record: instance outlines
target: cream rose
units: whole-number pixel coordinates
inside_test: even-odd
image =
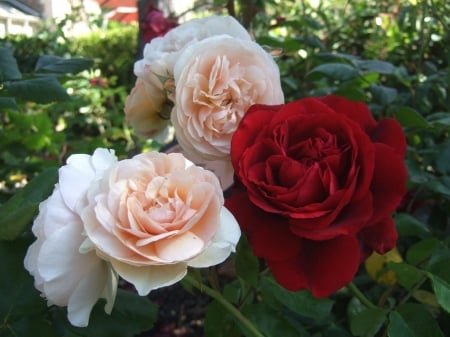
[[[145,138],[153,138],[161,143],[167,143],[173,139],[167,136],[170,119],[171,106],[167,105],[165,92],[160,82],[152,76],[149,75],[144,78],[137,78],[135,85],[126,99],[124,110],[126,118],[126,122],[132,127],[136,135]]]
[[[234,18],[230,16],[210,16],[205,18],[193,19],[178,26],[169,31],[165,36],[156,38],[149,43],[145,45],[142,59],[136,62],[134,66],[134,71],[137,77],[146,77],[145,73],[149,71],[161,77],[172,78],[174,65],[178,59],[181,52],[189,45],[214,35],[225,34],[241,39],[247,40],[251,40],[250,35],[240,23]]]
[[[281,87],[279,69],[272,57],[255,42],[231,37],[226,35],[217,35],[189,45],[179,57],[174,69],[174,75],[176,91],[175,106],[171,114],[171,120],[175,130],[176,138],[187,154],[198,155],[209,160],[229,160],[231,139],[240,121],[250,106],[254,104],[264,104],[275,105],[284,103],[284,95]]]
[[[86,244],[96,249],[98,255],[109,261],[120,276],[134,285],[140,295],[146,295],[153,289],[170,285],[182,279],[186,273],[188,266],[197,267],[207,267],[224,261],[235,248],[240,236],[240,229],[233,216],[223,205],[224,201],[222,191],[217,177],[212,173],[192,164],[183,156],[177,153],[167,154],[155,152],[147,152],[119,162],[111,167],[110,171],[90,189],[86,204],[80,211],[90,243]]]
[[[107,168],[116,161],[116,157],[110,152],[100,148],[92,156],[79,154],[70,156],[66,165],[59,169],[59,181],[50,197],[39,205],[39,213],[32,226],[32,230],[37,239],[28,249],[24,262],[25,268],[34,276],[35,286],[47,300],[48,305],[68,306],[68,320],[75,326],[87,326],[91,310],[99,298],[106,298],[105,311],[109,313],[112,309],[117,287],[117,277],[107,262],[99,258],[94,251],[84,250],[83,245],[85,238],[83,224],[76,210],[78,202],[82,202],[91,183],[100,177]]]

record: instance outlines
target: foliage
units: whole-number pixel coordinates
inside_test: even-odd
[[[215,0],[215,12],[226,13],[232,9],[241,20],[246,20],[257,41],[275,55],[280,68],[286,100],[331,93],[366,102],[376,117],[390,116],[398,119],[404,128],[408,142],[407,165],[409,173],[408,192],[394,217],[400,238],[396,250],[384,256],[371,256],[350,286],[325,299],[315,299],[307,292],[290,292],[279,287],[269,276],[263,264],[254,257],[247,242],[242,239],[233,260],[237,277],[234,281],[214,285],[224,295],[214,299],[208,307],[205,319],[205,334],[210,337],[251,335],[246,327],[222,305],[223,299],[233,304],[266,336],[445,336],[450,330],[450,242],[449,238],[450,188],[450,110],[449,83],[450,35],[450,4],[443,0],[401,1],[322,1],[315,5],[306,1],[258,1],[253,7],[240,1]],[[39,201],[45,198],[56,180],[52,167],[58,167],[70,152],[88,152],[97,146],[113,147],[122,158],[153,144],[136,142],[123,120],[123,103],[132,81],[132,64],[136,58],[135,27],[122,27],[73,41],[64,37],[62,45],[53,36],[42,39],[8,39],[0,49],[1,98],[0,180],[3,184],[0,211],[0,253],[2,257],[0,320],[0,336],[25,336],[38,331],[47,336],[95,336],[113,332],[131,336],[150,328],[156,318],[156,306],[130,292],[120,294],[116,312],[110,317],[103,315],[100,304],[91,320],[102,323],[102,328],[94,324],[89,330],[74,330],[69,326],[61,309],[46,306],[33,287],[32,280],[22,267],[24,253],[31,240],[27,229]],[[12,197],[13,192],[30,180],[28,185]],[[194,291],[192,283],[183,282],[187,290]]]

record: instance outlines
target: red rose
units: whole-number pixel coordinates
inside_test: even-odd
[[[403,160],[406,150],[406,142],[401,126],[395,119],[387,118],[377,123],[366,105],[335,96],[327,96],[319,98],[308,98],[279,106],[253,105],[242,120],[232,139],[231,148],[231,158],[237,180],[236,186],[225,204],[233,213],[248,236],[255,254],[265,259],[274,277],[281,285],[290,290],[310,289],[316,297],[328,296],[352,280],[361,262],[373,251],[384,253],[396,245],[397,235],[391,215],[405,193],[407,173]]]

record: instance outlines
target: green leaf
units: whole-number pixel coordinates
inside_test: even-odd
[[[293,337],[304,336],[306,332],[300,326],[296,327],[289,321],[284,313],[268,306],[268,305],[263,302],[251,305],[244,307],[244,313],[247,318],[251,320],[258,329],[264,336],[271,337],[277,337],[281,336],[286,337]],[[251,337],[254,336],[250,334],[247,336]],[[301,328],[300,332],[298,328]]]
[[[360,68],[364,70],[371,71],[382,74],[393,74],[395,70],[395,68],[393,64],[385,61],[377,60],[364,60],[362,61],[357,61],[356,63]]]
[[[158,306],[146,297],[140,296],[134,292],[118,289],[118,291],[113,310],[109,316],[104,311],[105,300],[101,300],[96,304],[91,314],[88,327],[82,328],[78,328],[71,326],[66,322],[67,326],[73,332],[82,336],[109,337],[133,337],[151,329],[156,321],[158,314]],[[66,318],[66,310],[59,310],[60,319]]]
[[[314,298],[309,291],[299,291],[295,292],[286,290],[279,285],[271,278],[266,277],[260,280],[260,284],[262,295],[264,300],[267,298],[269,302],[274,300],[279,303],[279,304],[288,308],[297,314],[311,318],[322,319],[329,316],[334,303],[331,299],[326,298],[320,299]]]
[[[326,76],[334,80],[345,81],[354,78],[358,76],[358,70],[354,67],[348,64],[340,63],[326,63],[318,66],[314,68],[309,72],[308,72],[306,76],[316,75],[317,74],[321,74]]]
[[[350,322],[350,330],[354,336],[363,337],[370,337],[375,336],[382,326],[386,320],[387,312],[386,310],[379,308],[370,308],[359,313],[352,318]]]
[[[237,247],[235,264],[237,275],[250,285],[256,285],[258,281],[259,266],[259,262],[257,257],[253,253],[252,249],[245,235],[242,235],[240,239]]]
[[[450,113],[448,112],[436,112],[427,116],[426,118],[429,123],[438,126],[449,126],[450,124]]]
[[[204,324],[204,328],[205,336],[210,337],[221,337],[240,336],[238,323],[235,320],[223,306],[218,302],[214,300],[208,305],[205,317]]]
[[[443,176],[426,183],[425,185],[429,190],[442,195],[446,197],[450,197],[450,177],[448,176]]]
[[[444,337],[444,336],[436,320],[429,310],[427,309],[425,305],[413,303],[407,303],[402,305],[398,308],[398,312],[401,316],[407,326],[412,333],[411,337]],[[393,335],[389,337],[397,337]]]
[[[30,101],[44,104],[57,101],[64,101],[70,99],[70,97],[62,86],[54,76],[44,76],[25,80],[5,83],[5,89],[17,98],[27,101]]]
[[[411,289],[419,282],[423,279],[423,272],[415,267],[409,264],[403,262],[399,263],[395,262],[388,262],[386,265],[388,269],[394,271],[398,282],[402,286],[407,289]]]
[[[415,110],[409,107],[404,106],[397,108],[394,112],[394,117],[405,127],[412,127],[425,128],[429,126],[428,122]]]
[[[14,98],[12,97],[0,97],[0,110],[2,111],[6,109],[14,110],[18,110],[18,107]]]
[[[437,301],[442,308],[449,313],[450,313],[450,284],[437,276],[433,274],[429,273],[427,273],[432,282],[433,289],[436,297]]]
[[[431,233],[427,225],[408,213],[397,213],[393,218],[400,236],[414,236],[422,238],[430,237]]]
[[[31,180],[25,187],[20,190],[5,203],[0,206],[0,240],[12,240],[18,237],[30,224],[38,208],[39,203],[48,197],[52,191],[57,180],[58,171],[57,168],[49,168],[40,173],[40,174]]]
[[[398,312],[394,311],[390,313],[389,318],[388,333],[388,337],[414,337],[415,335],[403,318]]]
[[[0,255],[2,261],[0,265],[0,323],[0,336],[13,336],[18,337],[41,336],[46,336],[50,337],[57,336],[51,327],[46,316],[47,310],[47,305],[39,293],[34,287],[32,277],[23,267],[23,262],[25,254],[29,246],[32,241],[32,237],[22,237],[14,241],[0,241]]]
[[[90,68],[93,64],[93,60],[82,58],[65,58],[57,56],[49,55],[43,55],[39,57],[34,70],[39,71],[45,71],[59,73],[63,74],[70,73],[75,74],[79,72]]]
[[[439,146],[438,152],[436,156],[436,168],[440,173],[445,174],[449,174],[450,172],[450,161],[447,159],[450,158],[450,142],[448,141]]]
[[[22,75],[18,67],[17,62],[10,48],[4,47],[0,47],[0,81],[12,80],[21,79]]]
[[[382,105],[387,105],[391,103],[396,99],[398,94],[397,89],[390,87],[389,87],[382,85],[372,84],[370,88],[375,101],[380,103]]]
[[[434,237],[432,238],[428,238],[420,241],[411,246],[408,250],[406,255],[406,259],[410,264],[416,265],[424,261],[430,257],[435,249],[441,245],[441,241]]]

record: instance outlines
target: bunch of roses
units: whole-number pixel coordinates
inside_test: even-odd
[[[334,96],[305,99],[283,105],[283,97],[276,65],[267,53],[251,40],[246,31],[231,17],[211,17],[182,25],[146,46],[143,60],[137,62],[135,69],[139,82],[153,83],[162,78],[171,78],[174,85],[170,98],[175,103],[170,115],[178,144],[195,161],[201,159],[221,159],[224,164],[231,163],[228,174],[235,177],[235,188],[226,203],[249,238],[255,254],[265,259],[275,279],[290,290],[309,289],[318,297],[327,296],[352,280],[361,262],[372,252],[384,253],[395,246],[397,235],[391,216],[406,190],[406,171],[403,159],[406,149],[405,137],[399,123],[393,119],[387,118],[379,122],[374,120],[367,106]],[[156,117],[153,110],[137,109],[131,93],[126,110],[130,121]],[[150,120],[145,128],[153,133],[161,121],[154,123]],[[228,35],[215,35],[226,30]]]
[[[221,162],[235,183],[231,196],[224,201],[222,187],[214,174],[190,163],[182,154],[146,153],[120,162],[108,151],[99,148],[92,156],[74,154],[60,170],[59,183],[51,197],[42,203],[33,227],[37,240],[30,248],[25,261],[26,268],[34,275],[36,287],[46,296],[50,304],[68,305],[69,320],[75,325],[86,325],[92,307],[100,296],[107,299],[106,310],[111,311],[118,275],[134,284],[139,294],[146,294],[153,289],[177,282],[185,275],[187,266],[202,267],[218,264],[229,256],[240,237],[240,227],[248,237],[256,256],[263,258],[277,283],[290,290],[310,289],[316,297],[328,296],[352,280],[361,262],[372,252],[384,253],[396,245],[397,235],[391,216],[405,192],[407,174],[403,160],[406,150],[405,138],[399,122],[389,117],[376,122],[366,105],[335,96],[308,98],[284,104],[278,67],[269,54],[253,41],[243,27],[233,17],[212,17],[188,21],[146,45],[143,59],[135,63],[136,84],[127,98],[125,112],[128,121],[139,135],[164,141],[168,126],[172,123],[179,146],[193,162],[211,160]]]
[[[249,34],[237,20],[230,16],[212,16],[207,18],[191,20],[169,31],[165,36],[154,39],[144,47],[143,58],[135,63],[134,71],[137,77],[136,83],[126,100],[125,111],[127,121],[133,127],[136,134],[146,138],[152,138],[164,143],[170,140],[169,126],[173,126],[177,140],[188,158],[201,158],[207,160],[219,160],[229,163],[231,138],[243,116],[252,104],[280,104],[284,102],[284,96],[281,87],[279,69],[271,55],[252,39]],[[232,176],[231,166],[228,174]]]
[[[39,205],[39,213],[33,224],[32,230],[37,239],[29,248],[24,261],[25,267],[34,277],[36,287],[46,298],[49,305],[68,306],[68,320],[75,326],[87,326],[92,308],[100,297],[106,299],[105,311],[109,313],[113,307],[119,276],[134,285],[139,295],[146,295],[153,289],[173,284],[184,277],[188,267],[208,267],[223,262],[235,248],[240,236],[240,230],[234,218],[223,206],[223,194],[217,177],[209,171],[194,165],[181,154],[166,154],[155,152],[147,152],[128,159],[118,161],[113,152],[98,148],[92,155],[76,154],[69,157],[66,164],[59,169],[59,180],[51,196]]]

